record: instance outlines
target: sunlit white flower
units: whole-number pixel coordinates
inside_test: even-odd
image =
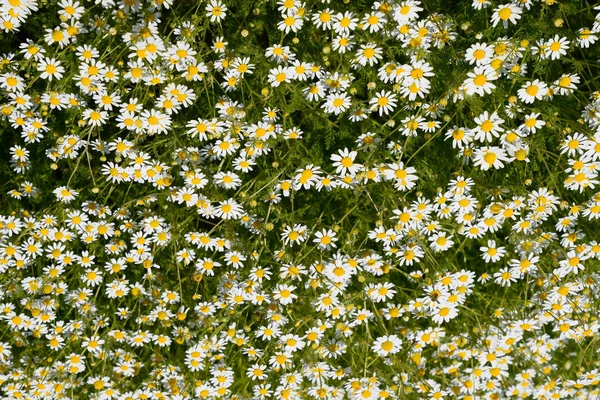
[[[516,25],[517,20],[521,18],[522,9],[515,4],[508,3],[499,6],[495,8],[491,18],[492,26],[495,27],[501,20],[504,28],[508,28],[509,22]]]
[[[402,344],[402,340],[396,335],[390,335],[377,338],[373,344],[372,349],[375,353],[383,357],[384,357],[390,354],[394,354],[400,351]]]

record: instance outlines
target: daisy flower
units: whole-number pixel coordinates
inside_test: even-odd
[[[576,74],[564,74],[558,79],[554,83],[553,89],[557,93],[561,95],[568,95],[574,92],[575,89],[577,89],[576,84],[580,83],[580,77]]]
[[[313,242],[316,243],[319,248],[325,250],[329,250],[337,247],[335,243],[338,239],[335,232],[330,229],[323,229],[323,230],[315,232]]]
[[[285,33],[294,32],[298,32],[302,28],[303,24],[303,18],[299,15],[295,13],[289,13],[284,16],[282,20],[278,23],[277,28]]]
[[[351,98],[347,94],[343,93],[331,93],[326,97],[325,101],[322,106],[326,113],[337,115],[346,111],[347,111],[351,104]]]
[[[487,111],[483,111],[485,112],[474,119],[474,120],[477,125],[472,131],[474,134],[474,140],[477,140],[481,142],[491,142],[493,138],[497,138],[504,130],[500,125],[505,121],[499,117],[496,112],[495,112],[490,115]]]
[[[476,64],[477,66],[481,66],[489,64],[494,54],[494,46],[490,45],[486,43],[478,43],[471,46],[466,52],[465,59],[471,64]]]
[[[482,256],[485,262],[488,263],[492,262],[493,263],[498,262],[506,254],[505,247],[497,247],[495,240],[487,240],[487,246],[481,246],[479,250],[482,252]]]
[[[215,209],[215,214],[218,218],[227,219],[239,219],[242,215],[244,211],[241,205],[236,202],[236,201],[232,199],[228,199],[228,200],[220,202],[218,206]]]
[[[532,113],[524,116],[524,122],[520,127],[519,125],[519,130],[525,134],[535,134],[539,128],[540,129],[547,124],[541,119],[539,119],[540,113]]]
[[[53,58],[45,58],[38,63],[37,70],[43,73],[39,76],[43,79],[46,79],[50,81],[54,79],[61,79],[65,71],[64,67],[60,66],[61,62]]]
[[[548,40],[546,44],[547,50],[548,48],[550,59],[554,60],[558,59],[566,54],[567,49],[568,50],[570,42],[568,41],[566,37],[560,37],[559,35],[555,35],[553,39]]]
[[[436,309],[432,311],[432,319],[434,323],[441,324],[447,322],[454,318],[458,315],[458,309],[454,306],[449,303],[440,303]]]
[[[356,58],[357,62],[362,66],[368,65],[371,66],[377,64],[382,57],[382,49],[378,47],[375,43],[369,42],[369,43],[361,45],[361,48],[357,51]]]
[[[385,16],[382,12],[374,11],[366,14],[361,22],[363,26],[363,30],[367,30],[371,33],[378,32],[383,26],[386,21]]]
[[[467,74],[468,78],[464,81],[465,93],[469,95],[477,94],[483,96],[490,93],[497,87],[489,81],[497,80],[498,76],[497,72],[489,66],[479,67],[475,67],[474,71]]]
[[[501,20],[504,28],[508,28],[509,22],[516,25],[517,20],[521,18],[522,10],[521,8],[514,4],[509,3],[501,5],[494,9],[494,12],[491,19],[492,25],[494,28]]]
[[[491,147],[485,147],[479,148],[475,150],[474,159],[474,165],[479,166],[481,170],[485,171],[491,168],[499,169],[504,167],[504,162],[508,162],[509,160],[504,149],[497,147],[493,146]]]
[[[390,354],[394,354],[400,351],[402,344],[402,340],[396,335],[388,335],[377,338],[374,342],[372,348],[373,351],[380,356],[385,357]]]
[[[354,36],[345,34],[340,35],[335,38],[334,38],[332,43],[333,49],[341,54],[343,54],[347,51],[352,50],[354,44],[353,40]]]
[[[423,8],[418,6],[422,3],[416,0],[407,0],[409,1],[404,1],[399,4],[394,6],[394,10],[393,18],[399,25],[403,25],[407,24],[417,18],[418,18],[418,12],[423,11]]]
[[[53,191],[58,201],[65,202],[63,203],[68,203],[75,199],[78,195],[79,194],[76,190],[70,189],[66,186],[60,186]]]
[[[308,233],[307,226],[300,224],[296,224],[292,227],[286,225],[285,229],[281,235],[285,245],[292,245],[297,243],[301,243],[305,241]]]
[[[369,103],[370,103],[372,111],[378,111],[380,116],[387,115],[391,112],[393,112],[397,104],[396,95],[388,91],[383,90],[377,93],[376,93],[375,97],[371,98]]]
[[[524,102],[529,104],[534,102],[535,100],[539,100],[546,96],[548,92],[548,88],[546,84],[537,79],[533,81],[529,81],[518,90],[518,96],[520,100]]]
[[[332,154],[330,158],[334,162],[332,166],[336,168],[336,174],[343,175],[349,174],[353,176],[362,168],[362,165],[354,162],[357,155],[357,151],[349,151],[346,147],[342,150],[338,150],[338,154]]]
[[[209,17],[211,22],[220,22],[224,19],[226,15],[227,7],[219,0],[211,0],[209,4],[205,7],[206,13],[206,17]]]
[[[577,41],[578,45],[582,48],[588,48],[590,45],[595,43],[598,39],[597,34],[598,32],[593,33],[590,29],[586,28],[582,28],[578,30],[578,36]]]
[[[311,20],[316,27],[325,31],[332,29],[333,15],[333,11],[328,8],[325,9],[312,15]]]
[[[354,14],[348,11],[343,12],[345,13],[339,13],[334,16],[333,24],[332,29],[339,35],[345,34],[347,35],[356,28],[358,23],[358,19],[354,17]]]

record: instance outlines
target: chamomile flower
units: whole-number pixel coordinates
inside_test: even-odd
[[[398,353],[401,349],[402,345],[402,340],[396,335],[388,335],[377,338],[373,344],[372,349],[377,355],[384,357],[388,356],[390,354],[394,354]]]
[[[381,30],[386,21],[386,15],[379,11],[374,11],[366,14],[361,22],[363,26],[363,30],[367,30],[371,33],[377,32]]]
[[[418,13],[424,9],[420,6],[421,2],[417,0],[406,0],[394,6],[393,13],[394,11],[393,17],[396,22],[400,25],[408,24],[410,22],[414,20],[418,17]]]
[[[527,135],[536,133],[538,129],[540,129],[547,124],[539,117],[541,113],[532,113],[524,116],[524,122],[519,128],[520,131]]]
[[[351,11],[346,11],[343,13],[338,13],[334,15],[332,28],[336,34],[348,34],[355,29],[358,23],[358,20]]]
[[[571,135],[569,135],[565,138],[561,144],[560,152],[562,154],[566,153],[568,156],[572,157],[576,155],[584,153],[584,145],[587,139],[584,135],[578,132],[576,132]]]
[[[431,311],[433,323],[441,324],[445,322],[449,322],[452,318],[453,320],[458,314],[458,308],[447,303],[440,303],[438,307]]]
[[[477,125],[473,130],[474,135],[473,139],[482,142],[491,142],[493,138],[497,138],[504,130],[501,126],[505,121],[498,116],[496,112],[495,112],[490,115],[486,110],[483,113],[474,119],[474,120]]]
[[[78,195],[79,193],[76,191],[67,187],[68,186],[63,186],[56,188],[53,192],[58,200],[65,203],[69,203],[75,199]]]
[[[478,43],[471,46],[467,51],[465,57],[467,61],[471,64],[476,64],[476,66],[484,66],[490,64],[492,57],[494,53],[494,46],[490,45],[486,43]]]
[[[598,39],[598,32],[593,32],[589,29],[584,27],[585,28],[580,28],[578,31],[578,36],[577,41],[578,45],[582,48],[588,48],[590,45],[595,43]]]
[[[473,133],[470,129],[462,127],[454,126],[453,128],[448,130],[445,134],[445,140],[452,139],[452,148],[462,148],[473,140]]]
[[[44,58],[38,62],[37,71],[42,72],[40,76],[42,79],[46,79],[51,82],[54,79],[60,80],[62,77],[65,70],[63,66],[61,66],[61,62],[53,58]]]
[[[555,60],[560,58],[565,55],[569,47],[570,42],[568,41],[566,37],[560,37],[559,35],[555,35],[555,37],[549,40],[546,44],[549,54],[550,59]]]
[[[318,12],[317,12],[312,15],[311,20],[316,27],[325,31],[332,29],[332,24],[334,20],[334,13],[331,9],[327,8]]]
[[[335,243],[338,241],[336,234],[333,230],[329,229],[323,229],[323,230],[315,232],[313,242],[317,244],[318,247],[324,250],[329,250],[337,247]]]
[[[292,227],[287,225],[283,231],[282,236],[285,245],[292,245],[301,243],[305,241],[308,234],[308,230],[306,226],[301,224],[296,224]]]
[[[365,289],[367,294],[373,301],[377,302],[381,302],[386,301],[392,298],[396,294],[396,290],[394,289],[394,285],[389,282],[382,283],[376,284],[369,284]]]
[[[382,90],[375,95],[370,101],[371,109],[373,111],[377,111],[380,116],[387,115],[391,112],[393,112],[397,104],[396,95],[391,92],[389,92]]]
[[[428,80],[413,81],[412,83],[408,84],[406,80],[405,80],[401,88],[401,95],[411,101],[415,101],[418,98],[424,98],[430,91],[430,81]]]
[[[505,248],[497,246],[495,240],[487,240],[487,246],[481,246],[480,249],[483,258],[486,263],[490,263],[490,262],[494,263],[499,261],[506,253]]]
[[[219,0],[211,0],[209,4],[206,5],[205,9],[206,13],[206,17],[209,17],[211,22],[219,22],[223,21],[226,15],[227,10],[228,10],[226,6]]]
[[[338,52],[342,54],[346,53],[346,51],[350,51],[354,47],[353,36],[348,34],[343,34],[334,38],[332,45],[333,49]]]
[[[302,17],[294,12],[288,12],[288,14],[284,15],[282,20],[277,25],[278,29],[285,33],[294,32],[298,32],[302,27],[304,21]]]
[[[268,81],[272,87],[277,87],[284,83],[289,83],[292,78],[292,71],[287,67],[279,66],[269,71]]]
[[[502,287],[509,286],[520,278],[520,275],[516,274],[510,269],[507,267],[501,269],[497,272],[493,274],[494,279],[495,278],[494,282]]]
[[[87,269],[81,278],[84,283],[89,286],[94,287],[98,285],[102,282],[103,278],[102,272],[96,268],[92,269]]]
[[[326,97],[322,107],[325,111],[327,113],[338,115],[348,110],[351,104],[351,98],[347,94],[343,93],[331,93]]]
[[[520,100],[528,104],[532,103],[536,100],[542,99],[547,95],[548,89],[547,85],[543,82],[537,79],[535,80],[526,82],[518,91],[518,96]]]
[[[43,58],[46,51],[43,47],[33,42],[31,39],[27,39],[26,42],[20,43],[19,48],[21,49],[20,54],[21,52],[26,60],[33,58],[39,61],[42,57]]]
[[[332,154],[330,158],[333,162],[333,165],[336,169],[336,173],[342,175],[349,174],[353,176],[362,168],[362,164],[355,163],[355,159],[357,155],[357,151],[349,151],[346,147],[342,150],[338,150],[338,154]]]
[[[501,148],[494,146],[488,147],[482,147],[475,150],[474,159],[474,165],[479,166],[481,170],[485,171],[493,167],[495,169],[499,169],[504,167],[504,163],[509,161],[505,150]]]
[[[488,66],[482,67],[475,67],[474,71],[467,74],[468,78],[464,81],[465,93],[469,95],[477,94],[483,96],[486,94],[490,94],[496,87],[491,81],[498,79],[498,74],[494,69]]]
[[[374,43],[371,42],[360,46],[362,47],[357,51],[356,58],[357,62],[362,66],[367,66],[365,65],[373,66],[378,63],[382,57],[383,50]]]
[[[492,26],[494,27],[501,21],[505,29],[508,28],[509,22],[515,25],[520,18],[521,20],[522,8],[514,4],[508,3],[499,6],[495,8],[491,18]]]
[[[567,95],[572,94],[577,87],[576,84],[580,83],[580,77],[576,74],[564,74],[558,79],[553,83],[553,88],[556,93],[562,95]]]
[[[224,219],[239,219],[243,213],[243,207],[233,199],[229,199],[225,201],[219,202],[219,205],[215,207],[215,216]]]
[[[429,237],[428,239],[431,243],[430,242],[430,246],[434,252],[441,252],[446,251],[451,248],[455,244],[452,240],[452,235],[448,236],[444,233],[438,233]]]
[[[144,126],[146,131],[150,135],[167,133],[170,128],[171,122],[171,118],[170,116],[159,111],[154,109],[150,110],[144,110],[141,115],[141,120]]]
[[[281,284],[277,284],[273,291],[273,299],[278,301],[280,304],[285,305],[292,303],[298,296],[292,292],[297,288],[292,285]]]

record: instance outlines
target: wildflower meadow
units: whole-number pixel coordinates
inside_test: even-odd
[[[0,0],[0,399],[182,400],[201,399],[348,400],[389,399],[600,399],[600,5],[593,1],[567,0]]]

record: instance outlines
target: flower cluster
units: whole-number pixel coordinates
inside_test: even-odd
[[[280,0],[276,2],[230,1],[116,0],[41,2],[34,0],[2,0],[0,54],[0,190],[0,397],[42,399],[402,399],[597,398],[600,394],[598,365],[600,252],[599,231],[600,92],[596,90],[600,8],[577,2],[517,0],[506,3],[397,0],[369,2]]]

